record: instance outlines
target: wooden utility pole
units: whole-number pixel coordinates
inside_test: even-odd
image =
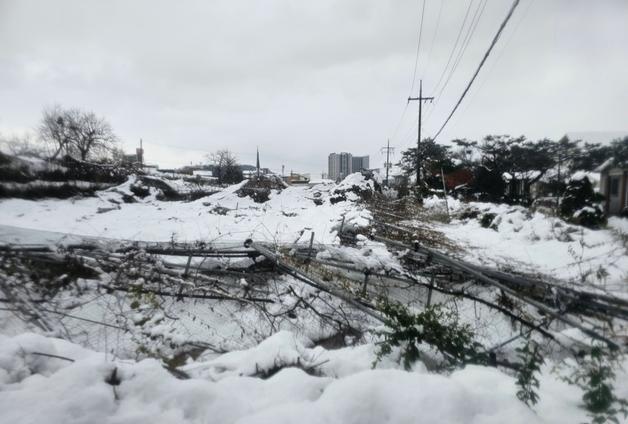
[[[256,166],[257,174],[257,178],[259,181],[260,175],[260,169],[259,152],[259,148],[257,148]]]
[[[386,175],[385,184],[388,188],[389,184],[389,170],[391,166],[389,158],[390,157],[390,153],[394,151],[394,147],[390,147],[390,140],[388,139],[386,147],[382,147],[380,151],[386,151],[386,160],[385,164],[386,170]]]
[[[417,171],[416,186],[419,187],[420,183],[421,155],[420,151],[421,135],[422,109],[422,105],[424,101],[428,101],[432,102],[435,97],[422,97],[422,79],[420,82],[419,97],[409,97],[407,102],[414,101],[419,101],[418,126],[417,152]]]

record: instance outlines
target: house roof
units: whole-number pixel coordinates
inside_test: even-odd
[[[537,177],[538,177],[541,172],[542,171],[534,170],[529,170],[531,171],[520,172],[508,173],[510,172],[505,172],[502,174],[502,178],[507,182],[514,178],[521,180],[533,179]]]
[[[594,170],[597,172],[602,172],[609,169],[610,168],[615,164],[615,160],[614,157],[610,157],[603,163]]]

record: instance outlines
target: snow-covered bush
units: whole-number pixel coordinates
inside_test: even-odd
[[[273,191],[280,192],[288,186],[279,176],[273,175],[261,175],[258,177],[254,177],[242,185],[236,192],[239,197],[250,197],[255,203],[266,203],[270,198]]]
[[[409,370],[416,361],[432,362],[435,369],[457,367],[469,363],[482,364],[487,363],[488,356],[480,351],[481,345],[475,341],[470,325],[461,323],[456,313],[444,309],[438,305],[429,306],[419,313],[414,314],[402,305],[385,302],[381,308],[386,317],[387,330],[380,333],[383,337],[374,365],[386,355],[391,353],[393,348],[400,347],[404,368]],[[434,359],[434,353],[440,356]]]
[[[572,179],[568,184],[563,197],[561,200],[559,211],[561,216],[568,221],[572,223],[590,228],[598,228],[606,223],[606,217],[599,203],[602,199],[601,195],[594,192],[592,184],[586,176],[580,179]]]
[[[333,204],[343,201],[349,200],[356,201],[360,199],[367,200],[371,198],[374,192],[381,191],[381,186],[373,178],[372,174],[367,173],[354,173],[349,175],[335,187],[329,200]]]
[[[491,228],[497,230],[497,226],[494,226],[493,224],[497,216],[495,213],[488,212],[483,214],[479,220],[482,227],[485,228]]]

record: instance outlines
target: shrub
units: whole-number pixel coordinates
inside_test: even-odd
[[[442,309],[440,305],[427,306],[421,313],[412,314],[404,306],[397,304],[384,303],[381,309],[386,317],[386,325],[389,330],[379,334],[385,337],[380,344],[374,366],[380,361],[382,357],[392,352],[392,347],[401,347],[403,364],[406,369],[410,369],[413,363],[421,358],[421,348],[425,349],[432,348],[441,354],[445,364],[451,366],[459,366],[469,363],[488,363],[488,358],[485,353],[480,352],[481,345],[474,340],[474,335],[469,324],[460,323],[456,314]]]
[[[84,196],[94,196],[98,186],[93,186],[81,187],[73,184],[51,185],[43,183],[30,185],[23,187],[12,187],[0,185],[0,198],[20,198],[32,200],[44,198],[54,198],[65,199],[79,195]]]
[[[624,419],[628,417],[628,400],[618,397],[615,392],[614,383],[616,377],[615,370],[621,366],[618,357],[617,352],[604,349],[602,345],[597,344],[592,346],[590,353],[580,358],[571,376],[564,378],[568,383],[579,386],[583,391],[582,401],[593,423],[620,422],[617,418],[619,414],[623,415]]]
[[[480,225],[484,228],[491,228],[492,225],[497,215],[494,213],[486,213],[481,216],[480,221]]]
[[[599,203],[604,198],[599,194],[594,192],[592,185],[587,177],[569,181],[563,197],[560,202],[559,213],[564,219],[575,224],[591,228],[598,228],[606,223],[606,217]]]
[[[130,191],[136,196],[140,198],[144,198],[148,196],[150,193],[150,189],[140,183],[141,184],[132,184],[130,187]]]

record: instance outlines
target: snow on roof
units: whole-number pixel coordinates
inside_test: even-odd
[[[524,179],[533,179],[538,177],[541,173],[541,171],[536,170],[532,170],[530,171],[520,172],[516,172],[512,173],[506,172],[503,173],[502,176],[505,181],[509,181],[514,178],[513,177],[519,180]]]
[[[600,180],[600,176],[599,172],[582,171],[581,169],[581,171],[577,171],[571,175],[570,179],[573,180],[580,180],[585,178],[585,177],[589,179],[589,180],[593,185],[597,185],[598,184]]]
[[[608,158],[608,159],[595,169],[596,172],[602,172],[606,170],[614,164],[614,157],[613,157]]]

